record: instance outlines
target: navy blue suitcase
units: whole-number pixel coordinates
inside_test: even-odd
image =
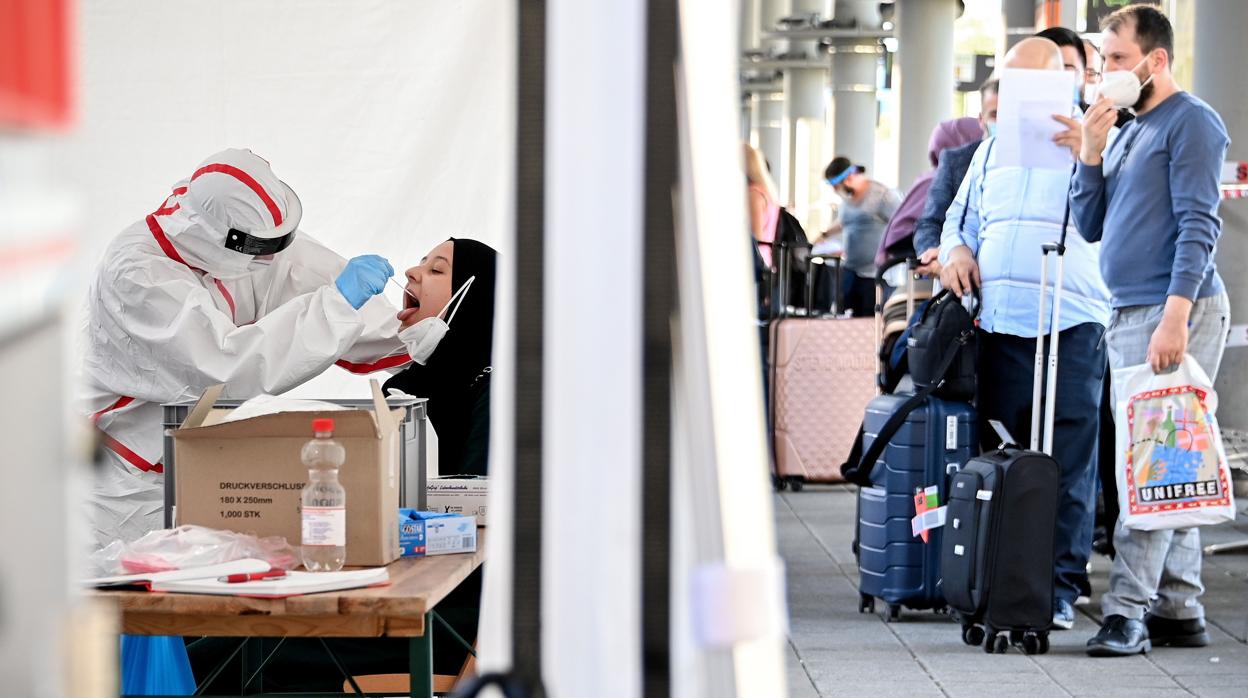
[[[872,486],[859,489],[857,550],[860,570],[860,612],[873,612],[876,597],[888,604],[888,620],[898,619],[901,607],[942,610],[945,604],[940,582],[941,528],[931,529],[928,543],[912,534],[911,520],[915,515],[915,490],[936,485],[942,505],[946,500],[949,477],[978,452],[976,413],[969,404],[928,397],[908,414],[891,438],[871,471]],[[914,396],[899,394],[878,396],[869,403],[864,416],[863,451],[867,451],[886,424]]]

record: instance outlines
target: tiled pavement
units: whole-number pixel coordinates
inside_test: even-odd
[[[876,614],[858,614],[857,571],[850,547],[854,518],[854,489],[847,486],[807,486],[801,493],[778,493],[774,499],[780,553],[787,567],[790,632],[788,658],[788,693],[797,698],[832,696],[1081,696],[1143,698],[1166,696],[1248,697],[1248,551],[1206,557],[1204,571],[1207,590],[1204,599],[1213,644],[1203,649],[1159,648],[1145,656],[1105,659],[1089,658],[1083,651],[1085,641],[1096,632],[1100,615],[1099,599],[1079,608],[1074,630],[1052,632],[1050,654],[1030,657],[1012,649],[1006,655],[986,655],[981,649],[962,645],[958,628],[947,616],[906,610],[899,622],[885,623],[880,602]],[[1239,522],[1204,530],[1204,543],[1248,538],[1248,502],[1241,500]],[[1097,593],[1107,586],[1108,559],[1094,555],[1092,584]]]

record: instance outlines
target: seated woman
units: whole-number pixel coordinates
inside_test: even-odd
[[[493,334],[496,250],[476,240],[451,238],[435,247],[419,264],[407,270],[405,306],[398,316],[403,328],[398,336],[407,343],[415,361],[383,386],[428,399],[428,417],[438,436],[438,470],[441,475],[465,474],[486,475],[489,439],[489,388]],[[450,326],[439,340],[440,320]]]

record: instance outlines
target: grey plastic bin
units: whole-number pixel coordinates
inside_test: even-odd
[[[404,412],[401,428],[402,446],[400,450],[400,507],[426,509],[426,482],[427,476],[426,443],[426,398],[387,398],[387,404],[392,410],[402,408]],[[180,427],[198,400],[163,404],[164,448],[164,526],[169,529],[173,526],[176,495],[176,466],[172,431]],[[321,401],[353,409],[373,410],[372,399],[359,399],[329,399]],[[232,408],[241,405],[243,400],[221,399],[214,406]]]

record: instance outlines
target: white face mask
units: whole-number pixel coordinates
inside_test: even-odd
[[[449,323],[454,317],[462,303],[468,289],[475,279],[474,275],[466,281],[437,315],[423,319],[398,333],[398,338],[404,342],[412,359],[418,364],[425,365],[449,330]],[[446,321],[441,318],[454,302],[456,306]]]
[[[1102,77],[1102,81],[1099,87],[1099,96],[1109,98],[1118,108],[1131,108],[1138,102],[1142,88],[1154,78],[1152,74],[1142,83],[1134,71],[1148,60],[1146,55],[1132,70],[1118,70],[1105,72]]]
[[[1100,85],[1095,83],[1089,83],[1084,86],[1082,100],[1086,105],[1090,105],[1094,103],[1098,96],[1098,92]]]

